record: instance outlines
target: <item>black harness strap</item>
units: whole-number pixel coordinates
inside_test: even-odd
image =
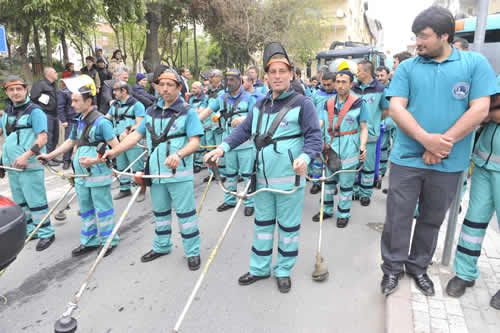
[[[85,124],[85,126],[82,132],[82,134],[77,144],[77,148],[84,146],[96,146],[101,142],[95,142],[91,143],[89,137],[90,131],[94,123],[98,117],[102,115],[100,112],[95,109],[88,114],[87,115],[84,120]],[[76,126],[75,131],[76,134],[77,132],[78,122],[76,122],[74,126]]]
[[[224,108],[222,112],[221,111],[221,116],[225,118],[226,120],[227,121],[232,120],[231,119],[234,115],[244,113],[248,111],[236,111],[240,101],[244,93],[245,92],[241,92],[240,96],[238,97],[232,105],[231,112],[228,112],[228,104],[227,104],[229,96],[229,92],[228,94],[227,92],[224,98]],[[220,117],[219,120],[219,126],[221,126],[220,121]]]
[[[128,108],[121,114],[118,113],[118,102],[115,102],[114,106],[115,106],[114,115],[115,125],[114,123],[115,127],[118,123],[126,118],[134,119],[136,118],[135,115],[127,115],[127,113],[137,102],[136,100],[136,102],[128,106]]]
[[[168,134],[176,119],[181,116],[183,112],[189,110],[192,106],[186,103],[184,103],[181,108],[180,112],[174,112],[169,121],[166,127],[164,132],[160,135],[156,134],[153,127],[155,120],[155,110],[153,110],[152,115],[152,124],[146,122],[146,127],[149,132],[151,136],[152,144],[152,149],[151,154],[155,150],[160,143],[176,138],[186,136],[186,133],[177,134],[168,136]],[[167,150],[167,154],[169,153]]]
[[[300,95],[296,95],[280,110],[275,118],[272,123],[268,131],[260,136],[260,129],[261,127],[265,104],[263,103],[259,111],[259,116],[258,118],[256,132],[254,140],[257,151],[257,155],[260,150],[269,145],[273,143],[276,153],[276,144],[278,141],[287,140],[300,137],[302,133],[297,134],[288,136],[283,136],[272,139],[279,125],[288,112],[292,109],[292,105],[300,98]]]
[[[20,107],[15,116],[15,120],[13,124],[9,124],[8,119],[8,117],[6,121],[6,137],[10,135],[13,131],[17,133],[17,144],[20,145],[19,130],[32,128],[32,125],[28,125],[20,126],[18,124],[19,119],[24,115],[31,112],[31,111],[37,107],[37,105],[31,102],[29,102],[21,109]],[[12,111],[13,113],[15,109],[14,106],[10,105]],[[8,114],[10,110],[6,110],[4,111]]]

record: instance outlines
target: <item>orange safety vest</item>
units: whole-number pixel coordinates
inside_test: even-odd
[[[345,132],[338,132],[343,119],[350,109],[354,103],[358,98],[357,96],[350,94],[339,112],[337,122],[333,126],[333,121],[335,117],[335,110],[336,96],[327,101],[327,108],[329,124],[328,133],[330,134],[332,141],[335,136],[341,136],[345,135],[354,134],[358,132],[358,130],[349,131]]]

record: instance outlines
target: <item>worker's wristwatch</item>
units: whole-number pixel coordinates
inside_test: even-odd
[[[176,155],[181,159],[183,158],[183,156],[181,152],[180,151],[176,151]]]

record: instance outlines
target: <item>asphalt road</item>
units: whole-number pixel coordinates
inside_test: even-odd
[[[181,328],[181,332],[363,332],[378,333],[384,330],[384,297],[379,293],[380,271],[379,232],[372,228],[374,224],[383,222],[385,209],[385,195],[376,190],[370,207],[361,207],[358,201],[353,203],[351,222],[345,230],[336,228],[334,219],[325,221],[323,249],[330,273],[329,279],[321,284],[312,280],[319,224],[311,222],[311,218],[318,210],[319,194],[311,197],[308,183],[301,230],[299,257],[292,274],[292,288],[289,294],[279,294],[274,277],[245,287],[238,286],[237,278],[248,270],[253,229],[253,218],[244,217],[242,209],[213,263],[203,284]],[[154,229],[149,192],[146,201],[134,205],[119,233],[121,240],[113,254],[102,261],[81,300],[75,315],[78,321],[78,332],[171,332],[174,325],[201,271],[189,272],[183,252],[176,218],[173,224],[173,252],[150,263],[140,263],[140,256],[151,249]],[[0,333],[37,332],[53,332],[53,325],[83,281],[96,255],[92,253],[82,258],[71,258],[71,250],[78,245],[81,222],[76,213],[78,204],[73,204],[66,220],[62,222],[52,220],[56,230],[56,240],[50,248],[41,253],[35,251],[36,241],[30,242],[17,259],[0,279],[0,293],[9,299],[5,306],[0,299]],[[219,213],[214,210],[221,203],[223,195],[217,184],[213,182],[200,217],[202,268],[232,211]],[[55,176],[45,175],[49,201],[53,204],[66,189],[66,183]],[[195,191],[198,204],[205,186],[201,179],[207,174],[203,171],[195,177]],[[128,198],[114,202],[118,217],[127,204]],[[0,194],[10,196],[7,182],[4,178],[0,183]]]

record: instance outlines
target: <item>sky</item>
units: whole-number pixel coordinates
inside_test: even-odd
[[[384,51],[389,50],[394,54],[406,50],[408,45],[412,43],[411,39],[414,35],[411,31],[411,26],[414,19],[422,10],[432,5],[433,0],[420,0],[416,1],[398,0],[368,0],[368,13],[371,18],[376,18],[382,23],[384,34]]]

